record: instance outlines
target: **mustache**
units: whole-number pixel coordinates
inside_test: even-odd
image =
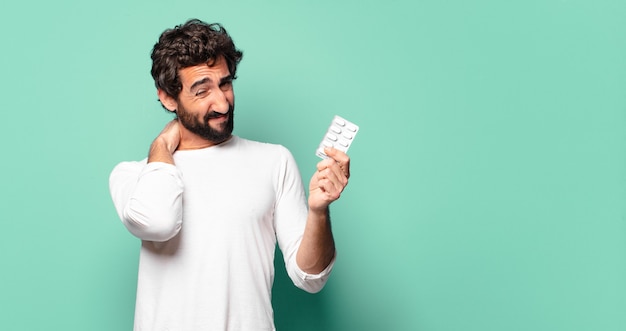
[[[233,114],[233,110],[234,110],[232,106],[230,106],[228,111],[225,113],[221,113],[213,111],[209,111],[204,117],[204,120],[207,121],[210,119],[216,118],[224,116],[229,116]]]

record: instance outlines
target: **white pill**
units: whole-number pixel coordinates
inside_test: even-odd
[[[359,130],[359,127],[355,124],[339,116],[335,116],[331,122],[324,138],[316,150],[316,155],[324,159],[329,158],[324,152],[325,147],[334,147],[346,153]]]

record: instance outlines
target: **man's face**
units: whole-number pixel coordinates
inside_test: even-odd
[[[232,84],[232,77],[229,72],[226,62],[223,58],[219,58],[211,67],[205,64],[180,69],[179,74],[182,84],[182,89],[177,100],[178,106],[176,111],[179,119],[184,128],[196,135],[215,144],[223,142],[231,136],[234,125],[234,94]]]

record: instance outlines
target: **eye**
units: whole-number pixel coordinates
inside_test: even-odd
[[[203,96],[207,94],[208,92],[208,90],[204,89],[199,89],[200,90],[196,91],[196,94],[194,95],[199,96]]]
[[[224,82],[220,85],[220,89],[223,91],[228,91],[232,89],[232,81],[228,81]]]

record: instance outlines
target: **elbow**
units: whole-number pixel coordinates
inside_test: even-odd
[[[179,233],[182,226],[182,213],[178,212],[174,210],[158,211],[142,208],[131,201],[124,212],[123,222],[128,229],[133,235],[142,240],[161,242],[167,241],[171,239]]]
[[[327,277],[322,277],[316,278],[311,279],[303,278],[291,279],[296,287],[308,293],[313,294],[320,292],[324,288],[327,281]]]
[[[325,286],[327,282],[334,265],[334,257],[329,265],[322,271],[318,273],[314,274],[310,274],[304,271],[299,267],[294,259],[288,268],[288,274],[292,281],[295,286],[307,292],[312,294],[320,292]]]
[[[313,294],[319,293],[324,287],[325,285],[325,281],[322,283],[319,282],[315,284],[308,284],[304,286],[300,287],[303,290],[308,293]]]

